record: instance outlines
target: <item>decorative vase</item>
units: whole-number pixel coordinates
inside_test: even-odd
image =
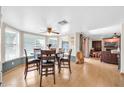
[[[75,63],[80,64],[84,63],[84,56],[82,52],[80,51],[78,51],[76,56],[77,58],[77,62]]]

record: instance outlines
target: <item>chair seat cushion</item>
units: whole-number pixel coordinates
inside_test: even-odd
[[[69,61],[68,57],[63,57],[59,60],[62,61]]]
[[[46,62],[45,62],[41,65],[44,66],[54,66],[54,62],[48,61]]]
[[[64,53],[64,56],[69,56],[69,53]]]

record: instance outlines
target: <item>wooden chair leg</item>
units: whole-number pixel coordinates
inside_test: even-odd
[[[25,75],[25,79],[26,79],[28,71],[28,67],[26,66],[24,74]]]
[[[55,67],[53,68],[54,74],[54,85],[55,83]]]
[[[69,66],[69,70],[71,74],[71,69],[70,62],[68,62]]]
[[[26,69],[25,76],[25,80],[27,77],[27,73],[28,73]]]
[[[61,60],[59,63],[59,74],[61,70]]]
[[[42,72],[41,70],[40,79],[40,88],[42,85]]]

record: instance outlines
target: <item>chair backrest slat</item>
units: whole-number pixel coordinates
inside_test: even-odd
[[[42,57],[42,60],[54,60],[55,58],[55,56],[46,56]]]
[[[41,60],[51,60],[55,61],[55,59],[56,51],[54,50],[41,50]]]
[[[56,53],[56,51],[54,50],[41,50],[41,54],[44,55],[51,55]]]
[[[34,48],[34,52],[38,52],[38,54],[41,50],[41,48]]]

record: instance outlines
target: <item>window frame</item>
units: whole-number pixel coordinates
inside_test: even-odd
[[[50,39],[54,38],[55,40],[56,38],[56,46],[55,47],[51,46],[53,48],[57,48],[58,47],[57,43],[58,45],[58,37],[54,37],[53,36],[49,37],[49,42],[47,43],[51,44],[50,41]]]
[[[24,44],[24,49],[26,49],[25,44],[25,37],[27,34],[27,36],[40,37],[36,39],[40,39],[44,40],[44,49],[46,45],[46,37],[42,35],[38,35],[29,33],[24,33],[24,39],[23,46]],[[28,50],[27,52],[28,56],[32,56],[34,55],[32,54],[33,52],[33,49],[32,49],[32,53],[31,52],[30,55],[28,54]],[[24,52],[23,55],[25,55]],[[34,48],[35,48],[35,47],[34,46]],[[41,47],[40,46],[40,48],[41,48]]]
[[[20,55],[20,34],[18,30],[17,32],[17,30],[7,26],[5,29],[5,32],[5,36],[4,34],[5,38],[4,37],[5,41],[5,45],[4,43],[5,47],[5,61],[8,61],[16,59],[20,57],[19,53]],[[16,39],[17,37],[16,43],[16,47],[17,51],[14,53],[16,53],[16,57],[12,58],[8,59],[10,58],[6,58],[6,32],[8,32],[9,34],[9,32],[17,34],[16,35]],[[6,30],[6,29],[10,29],[8,30]]]

